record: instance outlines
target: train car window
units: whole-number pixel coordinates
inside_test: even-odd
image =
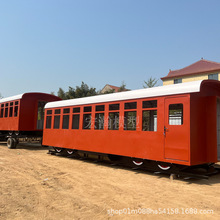
[[[127,109],[136,109],[137,107],[137,102],[128,102],[130,103],[125,103],[125,104],[124,108]]]
[[[96,106],[96,111],[105,111],[105,106],[103,105],[100,105]]]
[[[169,107],[169,125],[182,125],[183,123],[183,104],[179,103],[181,104],[170,104]]]
[[[118,104],[110,104],[109,107],[110,112],[112,110],[119,110],[120,109],[120,105]]]
[[[147,111],[143,111],[142,120],[142,130],[145,131],[157,131],[157,110],[145,110]]]
[[[64,115],[66,113],[70,113],[70,108],[66,108],[64,109],[63,110]]]
[[[137,120],[136,115],[136,111],[128,111],[124,113],[124,130],[136,130],[136,118]]]
[[[13,102],[10,102],[10,106],[13,106]]]
[[[12,102],[12,106],[10,102],[9,115],[9,117],[12,117],[13,115],[13,105],[12,107],[13,103]]]
[[[103,130],[104,128],[104,113],[96,113],[95,116],[95,129],[98,130]]]
[[[5,105],[7,108],[8,104],[8,103],[6,103]]]
[[[5,108],[5,113],[4,117],[8,117],[8,107]],[[8,106],[7,104],[6,106]]]
[[[55,117],[54,115],[54,129],[59,129],[60,125],[60,115],[56,115]]]
[[[47,115],[51,115],[52,114],[52,110],[47,110]]]
[[[1,107],[0,118],[3,118],[4,116],[4,104],[1,104]]]
[[[69,115],[63,115],[63,122],[62,129],[69,129]]]
[[[18,106],[15,106],[14,111],[14,117],[17,117],[18,115]]]
[[[80,113],[80,107],[75,107],[77,108],[73,108],[73,113]]]
[[[84,108],[84,112],[91,112],[92,111],[92,107],[91,106],[87,106],[85,107]]]
[[[46,129],[51,129],[52,117],[53,116],[47,116],[46,119]]]
[[[55,114],[60,114],[61,110],[60,109],[56,109],[55,112]]]
[[[4,114],[4,108],[1,108],[0,118],[3,118]]]
[[[91,114],[84,114],[83,117],[83,129],[91,129],[91,123],[92,117],[91,119]]]
[[[74,115],[73,114],[72,123],[72,129],[79,129],[79,127],[80,115],[78,114]]]
[[[118,130],[119,128],[119,112],[111,112],[109,113],[108,124],[108,129],[111,130]]]
[[[157,100],[153,100],[149,101],[143,101],[142,106],[144,108],[157,108]]]
[[[17,101],[15,102],[14,111],[14,117],[17,117],[18,115],[18,106],[19,102]]]

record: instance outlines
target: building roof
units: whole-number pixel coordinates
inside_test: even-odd
[[[203,81],[192,81],[194,82],[190,82],[179,84],[175,84],[164,86],[149,88],[130,91],[128,91],[117,93],[106,94],[93,96],[81,98],[58,101],[47,103],[44,108],[54,108],[59,107],[74,106],[90,104],[99,103],[112,102],[124,100],[130,100],[140,98],[147,98],[163,96],[170,95],[178,94],[191,93],[200,92],[200,88]],[[205,81],[209,81],[211,80],[207,80]]]
[[[207,73],[215,72],[216,71],[220,71],[220,63],[215,62],[202,59],[184,68],[176,70],[170,71],[166,77],[162,77],[161,79],[163,80],[166,79],[179,77],[191,75],[199,75]]]
[[[100,91],[103,91],[107,86],[114,90],[116,91],[114,92],[119,92],[117,91],[121,88],[116,86],[115,86],[107,84],[106,84],[102,90]]]
[[[119,87],[107,84],[108,86],[115,90],[115,92],[119,92],[117,91],[121,88]]]

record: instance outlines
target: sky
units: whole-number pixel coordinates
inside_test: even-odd
[[[175,70],[189,65],[203,58],[211,61],[220,62],[220,0],[186,0],[182,1],[172,0],[18,0],[0,0],[0,93],[4,97],[20,94],[26,92],[35,92],[56,93],[60,87],[67,91],[69,86],[73,87],[81,85],[82,81],[99,90],[107,84],[118,86],[124,81],[128,89],[138,89],[143,88],[144,80],[147,81],[151,77],[159,79],[158,85],[162,85],[160,78],[166,76],[170,69]]]

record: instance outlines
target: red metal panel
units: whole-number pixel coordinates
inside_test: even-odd
[[[213,97],[206,97],[206,130],[207,138],[205,144],[206,148],[205,153],[206,151],[206,159],[207,163],[216,162],[217,162],[217,98],[212,96]]]
[[[189,137],[190,131],[190,120],[189,122],[190,114],[190,107],[189,96],[178,96],[180,97],[172,98],[165,98],[165,103],[164,107],[165,111],[165,131],[164,135],[165,139],[165,158],[168,159],[185,161],[189,161],[189,151],[190,135]],[[183,104],[183,124],[181,125],[171,125],[169,122],[169,106],[173,104]]]
[[[3,130],[3,131],[6,130],[12,131],[13,130],[18,130],[19,124],[19,103],[18,106],[18,112],[16,116],[14,114],[14,108],[15,108],[14,106],[15,102],[20,101],[18,100],[12,100],[14,101],[5,102],[5,103],[1,103],[0,106],[3,105],[5,106],[3,107],[1,107],[1,112],[3,108],[4,109],[3,111],[3,115],[4,116],[0,117],[0,131]],[[13,103],[13,112],[11,116],[10,115],[10,103]],[[6,107],[6,102],[8,106],[7,105],[8,111],[7,116],[6,118],[5,111]]]
[[[200,93],[196,94],[191,94],[191,98],[190,103],[191,101],[190,118],[190,149],[191,165],[194,165],[204,163],[205,160],[206,162],[206,154],[205,145],[207,137],[206,132],[206,104],[205,97],[202,97]]]
[[[191,106],[192,104],[191,113],[191,164],[193,165],[203,163],[210,163],[217,162],[217,123],[216,125],[217,120],[216,115],[217,115],[216,108],[216,96],[210,96],[206,97],[194,94],[195,95],[191,95]]]

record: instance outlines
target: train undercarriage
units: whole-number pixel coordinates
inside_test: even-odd
[[[91,160],[95,162],[99,162],[116,166],[128,167],[132,169],[136,169],[146,171],[151,171],[157,173],[161,173],[170,175],[170,178],[173,179],[179,177],[189,178],[202,179],[208,179],[212,175],[220,173],[220,165],[219,167],[212,163],[193,166],[189,166],[176,164],[167,163],[163,162],[144,159],[121,156],[109,154],[103,154],[92,152],[82,151],[71,149],[67,149],[63,148],[53,147],[53,149],[50,149],[48,153],[54,155],[63,156],[71,158],[89,160]]]
[[[7,141],[7,147],[10,149],[15,149],[18,143],[42,143],[42,131],[1,131],[0,135],[0,139],[3,141]]]

